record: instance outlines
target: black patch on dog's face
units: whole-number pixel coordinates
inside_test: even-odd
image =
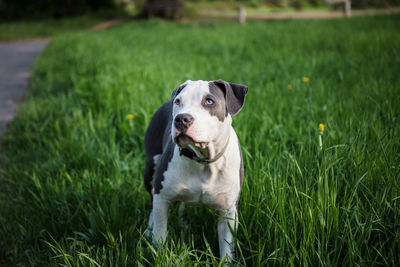
[[[245,97],[248,91],[248,90],[247,86],[240,84],[231,83],[221,80],[211,82],[213,83],[219,88],[220,88],[224,95],[226,103],[226,106],[228,113],[232,115],[232,116],[237,114],[242,108],[244,104]]]
[[[172,102],[174,100],[176,96],[178,96],[183,89],[187,86],[187,84],[183,84],[179,86],[173,91],[171,98]]]
[[[217,117],[219,121],[223,122],[228,113],[227,114],[227,109],[226,105],[225,96],[222,90],[213,83],[211,81],[209,84],[209,88],[210,94],[205,95],[202,100],[202,105],[205,109],[209,111],[210,115],[215,116]],[[214,103],[212,104],[208,104],[207,101],[209,99]]]

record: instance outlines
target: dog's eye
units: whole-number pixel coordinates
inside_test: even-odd
[[[215,103],[214,102],[212,99],[208,98],[207,98],[205,102],[207,105],[211,105]]]
[[[176,105],[180,105],[181,102],[179,98],[178,98],[177,99],[176,98],[174,102]]]

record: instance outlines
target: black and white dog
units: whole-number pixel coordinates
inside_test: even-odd
[[[235,84],[220,80],[216,81],[189,81],[184,83],[174,90],[172,94],[172,100],[167,102],[156,111],[145,134],[146,163],[144,177],[145,186],[152,198],[152,209],[149,219],[149,227],[153,232],[153,242],[164,241],[167,231],[168,209],[170,204],[177,201],[207,205],[217,210],[220,216],[218,223],[218,234],[220,253],[220,257],[233,258],[233,236],[229,228],[236,230],[237,220],[237,208],[244,173],[241,150],[238,138],[232,126],[232,116],[238,113],[243,106],[248,89],[245,85]]]

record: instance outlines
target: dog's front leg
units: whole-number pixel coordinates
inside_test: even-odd
[[[234,238],[231,229],[236,232],[237,224],[237,212],[236,208],[225,212],[221,212],[218,222],[218,235],[219,243],[220,257],[222,258],[226,256],[228,260],[234,258]]]
[[[158,194],[154,194],[153,205],[152,215],[153,223],[153,243],[157,245],[157,242],[163,242],[165,239],[167,231],[169,201],[163,198]]]

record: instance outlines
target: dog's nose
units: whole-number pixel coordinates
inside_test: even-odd
[[[185,130],[193,123],[194,119],[190,114],[184,113],[183,114],[179,114],[175,117],[174,124],[174,125],[178,130],[183,131]]]

